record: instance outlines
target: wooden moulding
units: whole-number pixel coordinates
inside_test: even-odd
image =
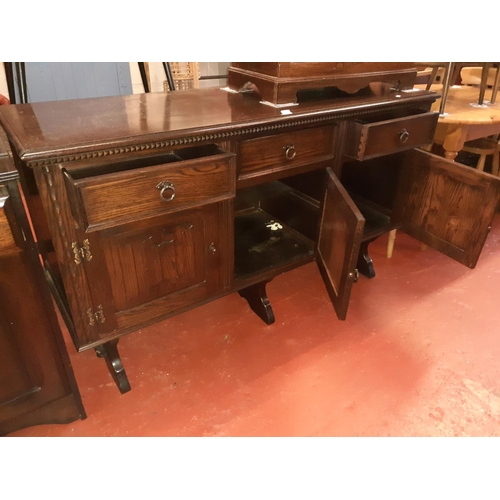
[[[400,89],[412,88],[415,82],[417,72],[413,63],[299,63],[292,62],[280,63],[237,63],[232,63],[228,70],[228,86],[235,90],[255,93],[260,99],[277,105],[297,102],[297,92],[303,90],[317,90],[331,87],[335,87],[344,92],[353,94],[375,82],[389,83]]]

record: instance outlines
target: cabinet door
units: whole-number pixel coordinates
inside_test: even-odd
[[[328,177],[325,195],[323,202],[317,246],[317,262],[329,294],[339,319],[345,319],[349,301],[352,285],[356,278],[356,264],[359,252],[365,219],[331,169],[327,168]]]
[[[422,242],[471,268],[475,267],[490,228],[500,194],[500,179],[491,175],[420,150],[412,150],[407,153],[401,175],[400,187],[395,205],[394,218],[404,231]]]
[[[90,286],[94,308],[89,313],[89,323],[99,330],[101,340],[105,339],[118,330],[132,329],[203,301],[230,285],[233,270],[232,231],[232,199],[192,209],[148,219],[87,234],[92,259],[85,261],[86,272]]]

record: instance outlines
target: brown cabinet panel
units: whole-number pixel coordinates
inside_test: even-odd
[[[52,303],[31,235],[18,190],[17,179],[0,186],[0,193],[9,195],[4,197],[6,211],[0,211],[0,219],[4,225],[0,235],[0,436],[31,425],[69,422],[85,416],[81,402]],[[23,233],[27,239],[16,246],[15,242]]]
[[[475,267],[490,228],[500,194],[500,178],[484,173],[421,150],[407,151],[404,167],[401,172],[401,181],[393,217],[395,221],[401,224],[404,230],[419,240],[471,268]]]
[[[309,78],[330,76],[355,73],[358,74],[363,73],[400,70],[409,69],[414,67],[414,63],[402,62],[339,62],[335,63],[329,62],[232,62],[230,67],[244,69],[250,71],[273,77],[292,78],[304,77]]]
[[[249,91],[257,92],[261,99],[277,104],[291,103],[296,102],[298,92],[305,89],[324,89],[330,87],[336,87],[352,94],[376,82],[386,82],[394,87],[403,88],[412,88],[417,72],[414,63],[346,62],[334,63],[317,62],[313,63],[303,62],[233,62],[228,69],[228,86],[234,89],[239,89],[243,87]]]
[[[2,366],[0,373],[0,407],[7,404],[26,397],[40,389],[40,385],[36,381],[33,373],[30,373],[30,366],[29,361],[23,355],[23,348],[10,325],[3,311],[0,308],[0,366]]]
[[[103,339],[113,335],[117,328],[130,328],[164,316],[193,303],[204,299],[230,285],[233,264],[232,247],[228,242],[232,240],[232,211],[232,199],[195,208],[89,234],[89,245],[93,252],[93,258],[84,264],[92,286],[91,291],[95,310],[101,309],[105,321],[94,321]]]
[[[339,319],[345,319],[347,311],[352,285],[356,278],[355,268],[359,252],[364,224],[364,218],[331,169],[327,169],[328,178],[325,196],[323,203],[317,247],[317,263],[326,285],[329,294]]]
[[[263,176],[267,174],[279,171],[286,175],[287,170],[293,169],[294,173],[303,165],[313,165],[318,162],[326,160],[333,157],[333,126],[321,127],[289,132],[241,141],[239,152],[239,166],[238,181]]]
[[[117,224],[161,213],[167,213],[192,206],[203,204],[212,199],[234,196],[234,173],[231,167],[233,154],[222,154],[217,148],[208,150],[213,154],[199,158],[185,160],[176,154],[159,157],[157,161],[170,159],[171,163],[162,163],[158,165],[113,172],[114,169],[127,168],[128,164],[120,165],[109,164],[97,172],[106,172],[99,175],[88,175],[92,170],[68,170],[64,172],[74,215],[84,228],[89,230]],[[136,166],[140,167],[141,163],[138,159]],[[205,152],[206,148],[199,153]]]
[[[104,256],[110,276],[113,299],[117,312],[125,310],[175,292],[200,284],[205,278],[204,259],[196,259],[196,250],[204,247],[204,226],[202,214],[198,212],[182,215],[147,228],[136,231],[128,231],[114,237],[107,238],[103,235],[103,244]]]
[[[377,116],[371,121],[365,119],[348,122],[348,139],[345,152],[348,157],[363,160],[421,146],[432,142],[438,118],[438,112],[426,112],[414,111],[415,114],[396,117],[389,116],[385,117]]]

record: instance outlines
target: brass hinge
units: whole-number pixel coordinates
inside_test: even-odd
[[[87,309],[87,315],[89,323],[90,326],[94,326],[96,322],[104,323],[105,321],[105,317],[103,313],[103,309],[102,305],[99,305],[96,311],[94,312],[91,308]]]
[[[93,258],[90,250],[89,240],[85,239],[82,246],[80,247],[77,242],[72,242],[72,248],[74,256],[74,262],[78,265],[82,263],[82,259],[89,261]]]

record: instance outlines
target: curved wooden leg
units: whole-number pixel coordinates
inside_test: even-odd
[[[265,290],[266,284],[270,281],[264,281],[238,291],[240,296],[246,299],[250,307],[265,323],[269,325],[275,322],[275,316]]]
[[[95,350],[98,357],[104,358],[112,377],[120,391],[123,394],[131,390],[131,387],[117,349],[118,338],[96,347]]]
[[[357,266],[359,273],[368,278],[372,278],[376,275],[371,257],[369,256],[368,249],[368,245],[375,240],[371,239],[371,240],[364,241],[361,243],[360,250],[358,257]]]

